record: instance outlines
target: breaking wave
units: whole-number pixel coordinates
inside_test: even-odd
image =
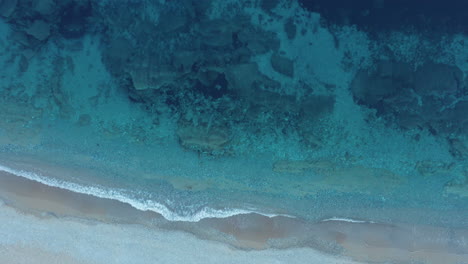
[[[258,212],[253,209],[216,209],[208,207],[203,208],[194,213],[187,214],[183,214],[172,211],[168,207],[161,203],[151,200],[138,199],[130,197],[123,189],[112,189],[99,186],[88,186],[48,177],[34,172],[14,169],[0,164],[0,170],[5,172],[50,186],[74,192],[88,195],[100,198],[115,200],[128,204],[137,209],[143,211],[152,211],[161,215],[166,219],[170,221],[176,221],[197,222],[206,218],[226,218],[237,215],[248,214],[254,213],[269,217],[281,216],[280,214],[271,214]],[[283,216],[292,217],[287,215],[281,215]]]

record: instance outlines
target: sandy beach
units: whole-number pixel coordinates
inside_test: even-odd
[[[0,263],[104,263],[193,263],[468,264],[468,75],[468,36],[464,8],[448,4],[439,10],[436,0],[412,5],[398,1],[363,1],[370,5],[324,0],[179,0],[62,0],[0,0]]]
[[[311,249],[265,250],[260,251],[241,250],[222,243],[200,239],[186,232],[150,227],[150,220],[158,217],[154,215],[147,215],[124,204],[84,196],[57,189],[51,191],[50,187],[27,181],[2,173],[1,178],[1,194],[3,198],[0,213],[0,259],[2,263],[156,263],[275,263],[302,263],[312,260],[322,263],[356,263],[349,260],[345,260],[323,254]],[[295,256],[293,261],[290,256]]]
[[[459,264],[468,262],[467,229],[449,229],[440,227],[397,224],[388,225],[343,219],[330,219],[317,223],[307,223],[301,220],[278,217],[271,218],[258,215],[242,215],[221,219],[207,219],[194,223],[166,221],[157,213],[140,211],[127,204],[114,200],[98,198],[49,186],[3,172],[0,176],[0,195],[2,203],[0,210],[0,260],[4,263],[110,263],[150,263],[154,261],[158,263],[330,263],[398,263]]]

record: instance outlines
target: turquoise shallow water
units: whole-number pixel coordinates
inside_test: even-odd
[[[75,135],[76,145],[68,138],[62,142],[57,132],[52,141],[30,148],[6,146],[2,153],[2,169],[10,169],[15,174],[47,184],[64,188],[77,192],[124,201],[141,210],[150,210],[161,214],[169,220],[184,221],[196,221],[210,217],[223,217],[252,212],[273,216],[282,215],[307,219],[313,222],[335,217],[387,223],[400,222],[441,225],[451,227],[463,227],[467,225],[466,198],[444,194],[445,184],[454,176],[442,173],[435,178],[412,178],[408,175],[397,179],[398,185],[391,182],[359,182],[353,186],[352,180],[369,175],[379,177],[388,177],[385,173],[375,170],[369,171],[360,167],[356,171],[352,166],[340,168],[326,168],[332,172],[320,171],[316,174],[312,171],[285,174],[273,172],[271,158],[264,155],[245,157],[202,157],[168,144],[150,147],[130,144],[122,147],[123,138],[104,142],[99,140],[99,147],[84,146],[83,141],[93,141],[91,137],[81,138]],[[53,131],[66,131],[64,137],[70,137],[71,128],[61,130],[53,127]],[[294,182],[311,182],[306,188]],[[334,177],[335,172],[340,177],[337,181]],[[403,215],[397,211],[407,211]],[[323,181],[329,178],[330,182]]]
[[[23,10],[21,4],[1,20],[0,65],[2,70],[0,78],[0,169],[44,183],[92,195],[124,201],[141,210],[152,210],[172,221],[191,221],[255,212],[267,215],[286,215],[314,222],[334,217],[389,223],[397,222],[440,225],[450,227],[468,227],[467,99],[468,48],[466,35],[436,31],[437,38],[430,38],[417,30],[409,31],[398,28],[382,32],[379,38],[365,28],[344,24],[325,25],[321,14],[312,12],[295,1],[271,9],[267,6],[226,1],[198,4],[191,0],[180,4],[145,1],[116,2],[111,1],[79,3],[59,4],[48,19],[43,9],[34,10],[34,16]],[[35,22],[21,23],[34,17]]]

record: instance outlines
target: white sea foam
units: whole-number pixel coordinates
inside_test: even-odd
[[[79,193],[101,198],[116,200],[130,205],[135,208],[142,211],[152,211],[162,215],[166,219],[170,221],[178,221],[197,222],[205,218],[225,218],[237,215],[256,213],[265,216],[270,217],[281,216],[278,214],[271,214],[256,212],[255,210],[237,209],[220,210],[207,207],[193,214],[187,215],[182,215],[172,211],[164,205],[155,201],[149,200],[138,200],[125,195],[125,190],[111,189],[99,186],[85,186],[78,184],[44,176],[37,173],[23,170],[17,170],[6,166],[0,165],[0,170],[5,172],[50,186],[63,189],[77,193]],[[283,216],[292,217],[287,215],[281,215]]]
[[[328,218],[321,221],[322,222],[326,222],[335,221],[340,222],[357,223],[362,223],[373,224],[377,222],[369,221],[359,220],[355,219],[345,218],[335,217],[331,217],[333,218]]]

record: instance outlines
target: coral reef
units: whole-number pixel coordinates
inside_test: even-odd
[[[107,5],[94,8],[102,19],[101,24],[112,25],[112,30],[106,31],[106,39],[103,46],[104,63],[115,77],[124,81],[132,100],[152,105],[161,103],[161,97],[173,110],[175,115],[179,116],[179,128],[178,136],[183,147],[211,152],[217,151],[227,145],[216,143],[213,147],[207,140],[212,137],[204,127],[196,128],[198,125],[213,122],[213,128],[217,126],[229,128],[233,125],[240,127],[247,133],[259,133],[258,127],[253,130],[266,113],[275,113],[269,126],[276,126],[280,123],[298,130],[300,126],[290,125],[292,116],[307,115],[312,118],[316,109],[328,104],[325,108],[333,108],[334,100],[311,100],[315,95],[299,99],[281,92],[281,84],[262,73],[254,57],[271,53],[270,65],[278,74],[294,79],[294,61],[279,53],[279,38],[272,32],[266,30],[252,23],[250,18],[241,12],[231,12],[229,16],[211,18],[208,14],[211,6],[209,2],[187,1],[181,3],[151,4],[152,8],[160,10],[156,17],[132,13],[132,23],[121,23],[128,15],[128,10],[118,5]],[[294,25],[289,21],[288,29],[290,36],[294,30]],[[186,134],[188,126],[193,133],[189,139]],[[262,7],[269,9],[273,8],[273,3],[267,8],[263,2]],[[291,121],[296,123],[302,121],[298,119]]]
[[[463,137],[468,133],[468,78],[462,70],[453,64],[423,58],[421,65],[381,56],[370,66],[353,59],[356,54],[350,52],[354,44],[343,42],[339,32],[319,19],[310,25],[311,29],[303,26],[306,15],[278,12],[280,8],[292,7],[293,3],[278,1],[219,2],[207,0],[156,1],[26,0],[0,0],[0,15],[11,26],[12,32],[10,38],[18,44],[18,73],[25,74],[30,66],[30,60],[47,44],[53,43],[58,50],[67,45],[71,49],[82,49],[80,42],[86,36],[97,35],[103,64],[130,101],[146,110],[151,120],[158,120],[161,111],[156,109],[171,109],[169,114],[177,128],[172,132],[183,148],[210,154],[232,154],[243,144],[254,144],[257,139],[287,137],[308,151],[317,151],[326,144],[328,135],[341,133],[327,128],[325,123],[335,115],[336,96],[341,96],[341,107],[346,107],[340,89],[348,92],[345,74],[322,65],[339,57],[338,61],[349,66],[345,71],[356,74],[349,88],[355,102],[366,108],[371,109],[389,125],[405,129],[427,130],[446,139],[452,155],[460,161],[468,156]],[[72,119],[81,126],[89,125],[95,118],[79,111],[79,106],[72,105],[69,92],[63,86],[64,67],[74,74],[74,62],[58,51],[50,68],[54,71],[40,90],[48,103],[34,99],[35,108],[56,108],[61,118]],[[316,41],[330,44],[332,51],[326,56],[321,57],[322,50],[309,57],[310,63],[299,58]],[[110,91],[89,95],[95,106],[110,93]],[[329,4],[317,7],[299,0],[305,9],[328,8]],[[265,26],[274,19],[279,19],[275,29]],[[296,42],[299,52],[286,49]],[[253,15],[247,11],[253,9],[260,11]],[[323,30],[322,40],[317,39]],[[343,78],[335,83],[334,78]],[[110,127],[102,131],[113,131]],[[374,6],[371,11],[379,11]]]
[[[458,67],[451,65],[429,62],[416,68],[406,63],[391,61],[378,61],[372,68],[360,70],[355,76],[350,88],[357,102],[377,110],[378,114],[390,120],[395,120],[398,125],[404,128],[426,128],[436,133],[451,134],[467,134],[468,118],[465,114],[468,110],[468,90],[463,81],[463,73]]]

